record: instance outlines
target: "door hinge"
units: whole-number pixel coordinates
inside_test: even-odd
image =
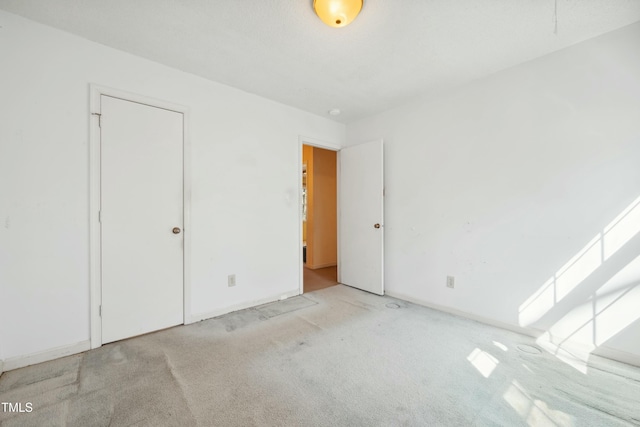
[[[99,315],[101,318],[102,314],[102,305],[100,305],[99,308]]]
[[[90,113],[93,115],[98,116],[98,122],[100,129],[101,127],[101,113]]]
[[[103,222],[101,220],[101,209],[98,213],[98,217],[99,223]]]

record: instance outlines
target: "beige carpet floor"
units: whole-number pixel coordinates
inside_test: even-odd
[[[598,427],[640,425],[640,369],[594,356],[585,374],[539,348],[531,338],[388,297],[380,297],[340,285],[305,295],[186,326],[182,326],[106,345],[85,353],[4,373],[0,378],[0,402],[31,402],[33,413],[0,413],[1,427],[28,426],[588,426]]]

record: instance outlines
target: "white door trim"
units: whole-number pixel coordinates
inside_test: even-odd
[[[302,186],[303,160],[303,145],[307,145],[337,152],[337,161],[339,165],[340,150],[343,148],[339,143],[333,143],[313,138],[303,136],[299,136],[298,153],[298,168],[297,183],[299,190],[298,209],[299,215],[298,219],[299,231],[298,237],[299,247],[298,253],[299,255],[299,295],[303,294],[304,270],[304,265],[302,256],[303,250],[303,212],[302,208],[303,190]],[[340,210],[339,201],[339,196],[336,201],[337,205],[337,259],[340,260],[340,219],[338,214]],[[340,189],[340,175],[339,168],[336,166],[337,192],[338,196]],[[338,261],[337,272],[337,281],[340,282],[340,264]]]
[[[152,98],[90,83],[90,106],[89,175],[89,221],[90,231],[89,235],[90,289],[90,330],[91,348],[96,348],[102,346],[101,319],[100,313],[101,297],[101,240],[99,219],[101,182],[100,132],[99,121],[101,110],[100,96],[103,95],[177,112],[183,114],[183,244],[183,275],[184,295],[183,320],[185,324],[190,323],[191,317],[191,282],[190,278],[191,242],[190,216],[191,200],[191,162],[189,129],[190,113],[188,107]]]

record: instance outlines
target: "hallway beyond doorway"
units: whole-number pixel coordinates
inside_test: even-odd
[[[305,293],[314,291],[337,285],[337,267],[335,266],[317,269],[312,269],[304,267],[304,282],[303,292]]]

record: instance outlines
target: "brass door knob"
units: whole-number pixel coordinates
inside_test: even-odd
[[[172,230],[173,233],[175,234],[179,234],[181,231],[182,230],[178,227],[174,227]]]
[[[376,223],[374,226],[374,228],[378,229],[382,226],[378,223]]]

